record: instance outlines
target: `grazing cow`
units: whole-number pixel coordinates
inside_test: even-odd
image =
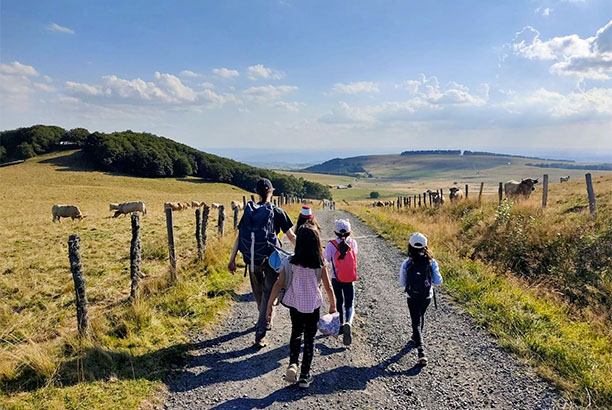
[[[463,194],[462,190],[456,187],[452,187],[448,190],[450,191],[449,198],[451,202],[454,202],[458,200],[463,198],[464,195]]]
[[[77,206],[67,205],[53,205],[52,210],[53,222],[57,221],[60,222],[62,217],[67,218],[71,218],[72,220],[77,219],[81,220],[87,216],[82,214],[80,210]]]
[[[511,198],[512,197],[520,198],[521,197],[525,198],[529,198],[531,192],[535,190],[535,186],[538,182],[538,179],[526,178],[528,179],[524,179],[520,182],[512,180],[509,181],[504,184],[504,191],[507,197]]]
[[[135,202],[130,202],[118,204],[110,204],[109,211],[116,210],[115,214],[112,217],[115,218],[121,215],[126,215],[133,212],[140,212],[146,215],[146,209],[145,205],[143,201],[133,201]]]
[[[560,177],[560,183],[567,182],[570,180],[570,176],[563,176],[565,177]]]
[[[438,191],[432,191],[428,190],[429,194],[430,194],[432,199],[432,203],[436,206],[439,206],[443,204],[444,203],[444,199],[443,198],[439,193]]]
[[[373,206],[378,207],[384,207],[385,205],[385,203],[381,201],[375,201],[373,205]]]
[[[179,211],[183,209],[182,204],[180,203],[173,203],[168,202],[164,203],[164,209],[170,209],[173,211]]]
[[[201,207],[206,203],[202,201],[203,202],[195,201],[191,201],[191,207],[197,208]]]

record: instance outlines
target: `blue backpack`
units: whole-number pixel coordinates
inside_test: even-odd
[[[271,202],[260,205],[250,200],[246,205],[239,231],[239,245],[238,249],[242,253],[245,264],[250,264],[253,271],[255,265],[262,265],[275,249],[274,246],[278,245],[278,240],[274,226],[274,206]]]

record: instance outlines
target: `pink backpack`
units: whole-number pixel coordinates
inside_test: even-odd
[[[348,248],[343,259],[340,259],[341,253],[339,249],[339,243],[338,245],[334,239],[331,242],[336,249],[332,262],[336,278],[339,282],[350,283],[357,280],[357,262],[356,255],[351,246],[344,242]]]

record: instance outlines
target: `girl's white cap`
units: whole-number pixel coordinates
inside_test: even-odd
[[[409,243],[411,246],[417,249],[421,249],[426,247],[427,245],[427,238],[424,234],[420,233],[416,232],[418,233],[414,233],[410,236]]]
[[[345,219],[338,219],[340,220],[336,220],[335,225],[334,231],[340,233],[343,231],[346,232],[351,232],[351,225],[349,220]]]

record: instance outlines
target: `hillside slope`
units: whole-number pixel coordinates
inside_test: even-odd
[[[228,212],[226,223],[227,234],[221,237],[216,232],[217,211],[210,212],[207,247],[204,261],[196,261],[195,221],[193,208],[173,215],[179,282],[176,286],[169,285],[168,254],[164,202],[204,201],[225,204],[228,209],[231,200],[240,200],[248,192],[227,184],[205,182],[200,178],[140,178],[92,170],[90,162],[81,151],[66,151],[32,158],[21,164],[1,168],[0,247],[0,409],[62,409],[85,408],[123,409],[137,408],[157,394],[167,371],[181,362],[190,330],[206,328],[229,303],[235,289],[243,280],[242,275],[229,275],[226,267],[234,238],[232,213]],[[143,200],[147,207],[147,215],[141,217],[142,255],[141,270],[146,276],[142,282],[142,300],[133,306],[130,302],[130,217],[110,218],[109,203]],[[68,235],[79,233],[91,325],[91,337],[80,342],[76,336],[75,298],[67,251]],[[87,217],[81,221],[63,220],[59,223],[52,223],[52,204],[76,204]]]

